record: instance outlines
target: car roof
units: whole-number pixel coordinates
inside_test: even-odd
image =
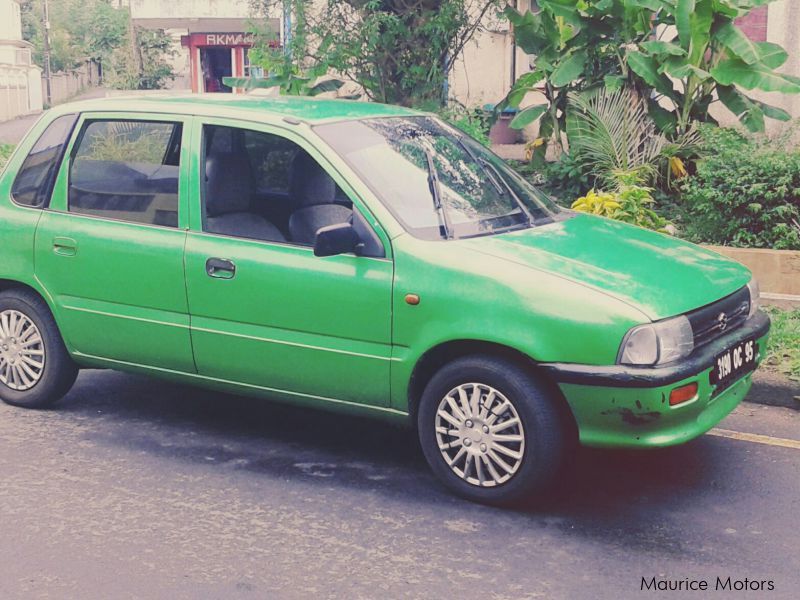
[[[219,94],[162,94],[122,96],[87,100],[60,105],[54,112],[61,114],[72,112],[105,111],[146,112],[235,118],[259,121],[271,121],[291,118],[306,122],[315,123],[376,117],[419,116],[424,114],[404,107],[361,101],[290,96],[267,96]]]

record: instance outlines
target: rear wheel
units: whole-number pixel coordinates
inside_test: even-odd
[[[0,293],[0,399],[9,404],[30,408],[43,408],[56,402],[68,392],[77,377],[78,369],[69,356],[55,322],[45,302],[35,294],[26,290],[13,289]]]
[[[560,399],[550,387],[536,380],[530,371],[510,361],[485,356],[468,356],[446,365],[434,376],[424,391],[418,414],[418,431],[425,456],[432,469],[445,485],[457,494],[474,501],[491,504],[506,505],[543,496],[548,492],[566,454],[568,435],[558,403]]]

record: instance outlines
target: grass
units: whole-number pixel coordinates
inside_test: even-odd
[[[765,364],[768,368],[788,376],[795,381],[800,381],[800,309],[786,310],[768,307],[767,311],[772,319],[772,326],[769,347]]]
[[[0,144],[0,171],[4,168],[8,160],[16,147],[12,144]]]

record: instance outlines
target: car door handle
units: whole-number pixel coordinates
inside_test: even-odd
[[[231,260],[216,258],[209,258],[206,262],[206,273],[211,277],[221,279],[231,279],[235,276],[236,270],[235,264]]]
[[[63,256],[75,256],[77,253],[78,245],[76,240],[66,237],[55,237],[53,240],[53,249],[54,253]]]

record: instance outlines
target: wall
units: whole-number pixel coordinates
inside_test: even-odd
[[[747,266],[754,274],[759,282],[762,293],[796,296],[800,298],[800,251],[780,251],[764,249],[750,249],[710,246],[709,248]]]
[[[51,77],[51,105],[54,105],[65,102],[77,95],[86,88],[98,84],[100,79],[97,64],[92,62],[88,62],[82,67],[72,71],[53,73]],[[42,97],[46,99],[46,81],[42,80]]]
[[[248,0],[173,0],[169,1],[161,0],[130,0],[130,7],[134,19],[155,18],[159,19],[182,18],[245,18],[249,16]]]

